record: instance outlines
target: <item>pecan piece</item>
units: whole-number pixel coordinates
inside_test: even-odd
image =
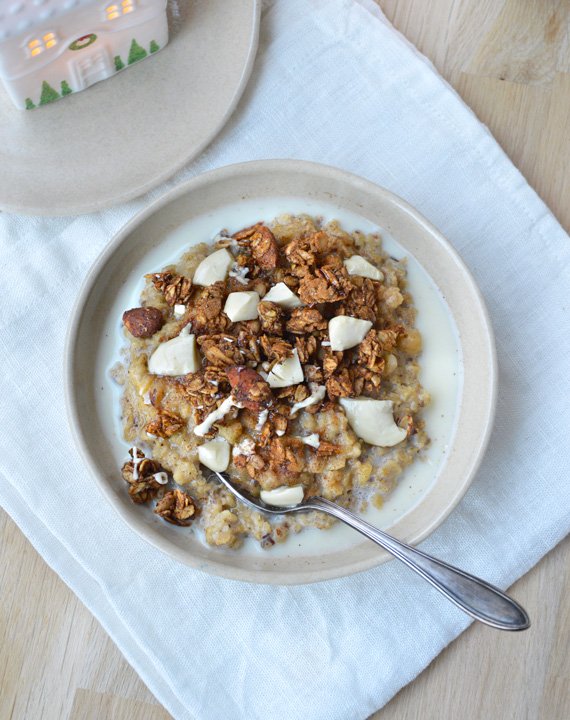
[[[261,301],[258,305],[258,312],[261,323],[261,329],[266,333],[279,336],[283,335],[283,329],[285,313],[283,309],[275,303],[267,301]]]
[[[286,324],[287,331],[292,333],[301,335],[321,330],[325,330],[327,326],[327,322],[316,308],[304,307],[300,307],[293,310],[290,318]]]
[[[325,265],[320,268],[315,269],[314,274],[306,274],[301,280],[299,287],[298,294],[302,302],[308,305],[344,300],[349,294],[353,287],[346,270],[344,266]]]
[[[158,417],[154,420],[149,422],[145,427],[145,431],[149,434],[157,437],[166,438],[170,437],[180,430],[185,425],[184,421],[176,415],[164,410],[160,410]]]
[[[164,323],[162,313],[158,308],[152,307],[139,307],[125,311],[122,317],[123,323],[131,335],[137,338],[149,338],[161,329]]]
[[[196,513],[196,507],[193,498],[179,490],[172,490],[164,495],[164,496],[156,505],[154,512],[168,522],[175,525],[182,526],[188,526],[191,522]]]
[[[251,368],[240,366],[234,366],[227,371],[228,377],[236,402],[255,412],[259,412],[262,408],[267,407],[271,404],[273,399],[271,390],[268,384],[256,371]]]
[[[154,273],[145,275],[145,277],[151,280],[155,288],[163,294],[164,298],[168,305],[172,306],[176,304],[186,304],[190,301],[192,290],[192,281],[185,277],[168,271],[161,273]]]

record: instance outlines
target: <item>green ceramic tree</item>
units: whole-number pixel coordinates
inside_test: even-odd
[[[144,48],[137,43],[135,39],[133,39],[130,49],[128,59],[128,65],[132,64],[147,57],[148,53]]]
[[[59,99],[60,97],[59,93],[46,81],[43,81],[42,86],[42,90],[39,105],[44,105],[55,101]]]

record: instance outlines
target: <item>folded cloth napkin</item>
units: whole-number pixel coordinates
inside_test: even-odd
[[[149,197],[92,216],[50,219],[0,215],[0,246],[3,265],[3,290],[0,311],[0,425],[3,429],[0,454],[0,500],[38,550],[97,617],[160,701],[178,719],[344,720],[369,716],[419,673],[470,621],[405,567],[394,561],[363,574],[311,586],[291,587],[256,586],[211,577],[169,559],[133,533],[102,498],[72,444],[65,421],[62,374],[64,336],[72,304],[88,268],[115,232],[148,201]],[[496,333],[500,375],[497,417],[488,452],[473,485],[455,512],[421,548],[507,588],[568,533],[570,522],[568,367],[570,360],[570,244],[566,234],[486,130],[431,66],[385,21],[371,0],[275,0],[265,4],[257,65],[243,100],[224,132],[199,160],[177,176],[169,185],[208,169],[237,161],[282,156],[321,161],[359,173],[403,196],[445,233],[474,273],[488,305]]]

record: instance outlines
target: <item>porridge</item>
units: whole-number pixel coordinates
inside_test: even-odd
[[[404,470],[429,443],[421,414],[430,397],[419,382],[421,337],[414,325],[416,311],[406,287],[406,264],[384,254],[379,236],[345,232],[337,221],[324,224],[317,218],[283,215],[268,225],[260,223],[231,235],[222,231],[211,244],[194,245],[173,265],[147,275],[139,306],[124,312],[123,322],[128,343],[114,377],[123,385],[122,420],[125,438],[132,446],[122,471],[130,497],[135,503],[152,504],[160,518],[177,525],[200,524],[210,545],[238,547],[248,535],[268,548],[308,525],[327,529],[335,520],[317,512],[271,519],[242,505],[212,476],[211,470],[226,471],[237,485],[274,506],[292,504],[317,494],[359,511],[369,502],[378,507]]]

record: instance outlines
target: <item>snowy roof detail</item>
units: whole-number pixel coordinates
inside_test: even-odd
[[[0,0],[0,41],[31,31],[34,27],[43,25],[46,21],[60,16],[75,8],[93,3],[97,0]]]

